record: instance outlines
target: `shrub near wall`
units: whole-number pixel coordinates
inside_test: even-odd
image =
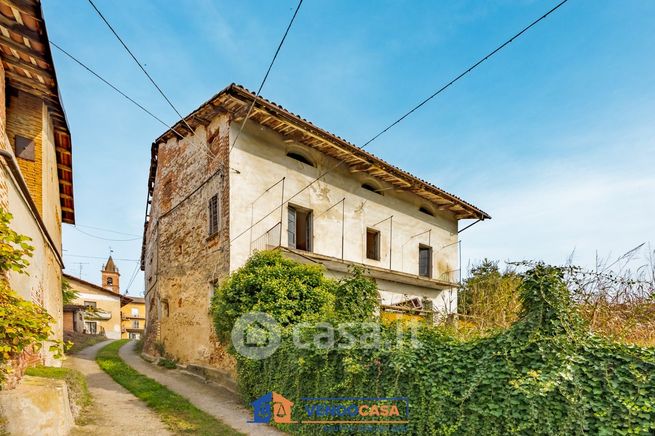
[[[53,334],[50,325],[54,320],[44,308],[32,302],[24,300],[10,288],[6,275],[11,271],[16,273],[25,274],[25,269],[29,264],[27,259],[31,256],[33,249],[28,243],[30,239],[13,231],[9,225],[13,216],[0,208],[0,388],[4,389],[13,388],[18,383],[29,361],[34,359],[43,343]],[[52,341],[49,351],[54,352],[54,358],[61,358],[63,345],[62,341]]]
[[[295,402],[302,397],[384,397],[407,396],[410,403],[409,430],[410,434],[651,434],[655,432],[655,353],[653,349],[616,344],[589,334],[574,310],[559,268],[537,265],[525,273],[521,290],[522,308],[518,323],[496,336],[461,342],[432,327],[423,327],[418,331],[419,347],[414,347],[407,338],[392,346],[375,349],[299,349],[294,347],[288,331],[284,335],[281,347],[269,358],[258,362],[237,356],[239,383],[245,397],[250,401],[273,389]],[[288,429],[295,434],[319,433],[322,426],[294,425]],[[393,339],[396,326],[380,326],[383,337]],[[294,407],[294,419],[298,419],[303,409]]]

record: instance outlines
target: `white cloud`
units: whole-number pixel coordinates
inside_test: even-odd
[[[463,233],[463,261],[465,265],[469,262],[475,263],[485,257],[502,260],[540,260],[560,264],[575,250],[577,263],[588,266],[593,265],[596,253],[603,257],[620,255],[644,242],[655,242],[655,176],[652,172],[640,171],[637,167],[612,169],[612,165],[593,171],[569,164],[550,166],[539,172],[534,172],[532,177],[522,177],[520,182],[498,188],[485,188],[477,197],[485,199],[485,203],[493,206],[490,211],[493,217],[491,221],[480,223]]]

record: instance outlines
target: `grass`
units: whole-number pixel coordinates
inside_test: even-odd
[[[80,418],[87,407],[91,405],[92,399],[88,389],[86,378],[82,373],[73,369],[41,366],[26,369],[26,375],[48,378],[64,380],[68,386],[69,398],[72,408],[73,415],[77,423],[80,423]]]
[[[176,434],[213,435],[236,435],[241,434],[217,419],[197,408],[184,398],[151,379],[138,372],[126,364],[118,355],[118,351],[128,340],[118,340],[107,345],[98,352],[96,360],[100,367],[115,380],[157,413],[165,424]]]
[[[73,344],[71,348],[66,351],[66,354],[74,354],[88,347],[100,342],[108,340],[105,336],[99,335],[90,335],[79,333],[66,333],[63,341],[71,341]]]

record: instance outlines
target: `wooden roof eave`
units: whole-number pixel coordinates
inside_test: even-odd
[[[422,187],[422,193],[418,195],[435,204],[439,210],[444,210],[454,213],[457,219],[489,219],[489,215],[455,196],[431,185],[379,159],[367,152],[346,141],[315,126],[309,122],[258,96],[250,116],[255,121],[298,142],[304,143],[346,163],[353,172],[365,171],[393,185],[400,190],[411,190],[418,182]],[[238,121],[244,118],[255,95],[237,85],[230,85],[189,115],[186,120],[194,118],[202,112],[205,119],[209,119],[218,114],[218,110],[226,110],[232,114],[233,120]],[[155,147],[173,137],[175,133],[170,130],[160,136],[155,142]],[[178,130],[185,124],[181,121],[172,128]],[[428,195],[436,199],[429,199]],[[210,113],[206,112],[210,107]]]
[[[322,133],[300,127],[291,120],[286,125],[284,122],[275,124],[271,123],[273,116],[262,108],[255,107],[251,114],[250,118],[262,124],[283,135],[289,136],[302,143],[308,142],[307,137],[320,142],[321,146],[310,144],[315,148],[339,160],[346,162],[352,172],[366,172],[381,179],[399,189],[411,191],[424,198],[437,197],[430,200],[442,210],[447,210],[455,214],[457,219],[474,218],[482,218],[481,214],[473,208],[466,207],[461,201],[444,192],[436,192],[422,188],[418,191],[411,188],[415,185],[396,174],[397,170],[393,167],[390,172],[386,165],[376,161],[372,162],[369,156],[352,151],[352,145],[341,146],[332,139],[326,139]],[[248,105],[247,101],[238,100],[241,104]],[[447,207],[443,209],[444,201]]]

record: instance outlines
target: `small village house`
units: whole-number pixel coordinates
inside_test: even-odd
[[[23,298],[42,305],[54,319],[54,339],[62,339],[63,311],[61,282],[62,276],[62,222],[74,224],[74,216],[71,137],[60,95],[44,19],[39,1],[33,0],[14,1],[0,0],[0,117],[0,207],[13,215],[11,226],[16,232],[30,237],[34,251],[26,274],[10,273],[7,278],[11,287]],[[39,355],[33,357],[49,365],[60,365],[60,361],[52,358],[48,347],[42,347]]]
[[[144,333],[146,322],[145,305],[145,301],[143,297],[128,296],[130,301],[121,308],[121,339],[141,339]]]
[[[161,341],[169,354],[184,362],[219,367],[226,365],[225,350],[215,339],[208,307],[217,284],[231,272],[242,266],[255,250],[276,248],[297,261],[323,264],[329,277],[342,277],[351,265],[363,265],[378,285],[382,315],[419,315],[432,319],[457,311],[456,290],[460,275],[458,233],[460,220],[484,220],[490,216],[473,205],[386,162],[265,99],[257,98],[250,116],[242,131],[240,127],[256,96],[238,85],[230,85],[153,142],[148,187],[149,198],[142,256],[147,314],[146,349]]]
[[[120,295],[120,275],[111,255],[101,271],[102,287],[73,276],[65,274],[64,276],[73,290],[77,293],[77,297],[72,303],[76,306],[84,306],[83,322],[84,326],[83,333],[97,335],[103,335],[110,339],[121,339],[122,335],[122,315],[121,308],[131,302],[131,297]]]

